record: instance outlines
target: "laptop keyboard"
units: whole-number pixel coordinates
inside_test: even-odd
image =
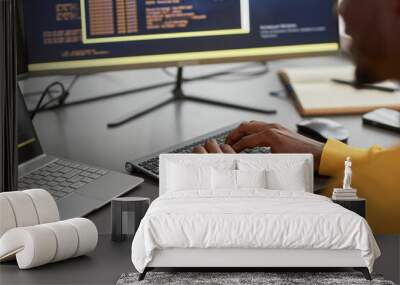
[[[108,171],[103,169],[93,167],[65,160],[59,159],[22,177],[18,181],[18,186],[19,190],[32,189],[38,188],[46,190],[57,200],[79,189],[88,184],[92,183],[101,177],[108,173]]]
[[[227,130],[216,135],[207,137],[184,146],[168,152],[169,153],[193,153],[193,148],[200,145],[204,145],[209,139],[215,139],[220,145],[225,143],[227,136],[235,129],[234,128]],[[159,155],[155,155],[142,162],[138,162],[135,168],[144,172],[155,178],[158,178],[159,172]],[[271,153],[271,149],[268,147],[259,147],[242,151],[242,153],[247,154],[267,154]]]

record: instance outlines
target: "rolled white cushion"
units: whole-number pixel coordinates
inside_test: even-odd
[[[5,197],[0,194],[0,238],[6,232],[11,229],[16,227],[17,226],[16,221],[13,210],[11,206],[9,201]]]
[[[48,263],[55,262],[86,254],[95,249],[98,239],[97,230],[94,224],[90,220],[78,218],[65,221],[61,221],[48,224],[15,228],[8,231],[0,238],[0,261],[9,260],[16,257],[20,269],[27,269],[43,265]]]
[[[56,252],[51,262],[56,262],[70,258],[74,256],[78,248],[79,240],[78,234],[74,227],[69,223],[62,221],[58,222],[45,224],[42,226],[49,228],[55,234],[56,238],[57,245]]]
[[[87,219],[81,218],[77,218],[64,221],[63,222],[71,224],[76,230],[79,238],[78,247],[74,255],[74,258],[78,256],[83,255],[92,251],[96,248],[98,240],[98,232],[96,227],[94,223]]]
[[[59,221],[60,219],[59,211],[56,203],[54,199],[50,193],[42,189],[33,189],[29,190],[22,191],[29,195],[33,202],[36,209],[36,211],[39,220],[39,224],[49,223]]]
[[[0,194],[6,198],[9,202],[15,216],[16,224],[17,227],[23,227],[35,225],[39,223],[38,215],[35,207],[33,201],[30,196],[22,191],[17,191],[13,192],[4,192]]]
[[[20,269],[28,269],[46,264],[52,261],[56,253],[57,244],[56,237],[52,230],[41,225],[37,225],[35,226],[14,228],[5,233],[0,240],[0,261],[4,259],[8,260],[15,255]]]

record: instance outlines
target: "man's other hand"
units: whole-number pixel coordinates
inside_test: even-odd
[[[357,67],[356,78],[360,84],[371,83],[388,79],[400,79],[400,0],[386,0],[382,1],[376,0],[343,0],[339,8],[339,12],[343,17],[346,24],[346,32],[352,39],[352,45],[351,49],[354,60]]]

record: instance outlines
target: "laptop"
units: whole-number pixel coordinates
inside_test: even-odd
[[[141,178],[124,174],[74,161],[60,158],[50,155],[44,153],[34,127],[20,89],[18,88],[17,102],[18,110],[18,190],[33,189],[45,189],[53,196],[58,206],[61,218],[66,219],[83,216],[105,205],[113,199],[133,189],[145,181]]]

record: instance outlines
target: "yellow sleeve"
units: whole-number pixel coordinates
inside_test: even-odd
[[[353,177],[352,186],[358,190],[358,196],[367,199],[367,219],[375,234],[400,234],[400,146],[388,149],[384,149],[378,146],[374,146],[369,149],[354,148],[335,140],[329,140],[325,146],[322,155],[320,164],[319,173],[333,178],[330,185],[323,194],[327,196],[331,196],[333,187],[341,187],[344,173],[344,162],[348,156],[352,158]]]

